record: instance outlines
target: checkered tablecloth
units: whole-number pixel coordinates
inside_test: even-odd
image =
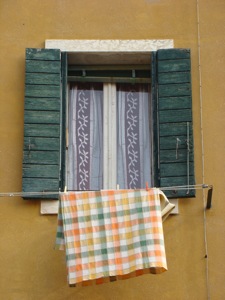
[[[161,214],[159,189],[154,189],[145,190],[107,190],[92,192],[69,192],[60,194],[57,235],[56,240],[56,248],[66,250],[66,257],[68,273],[68,279],[69,285],[76,285],[79,283],[86,285],[94,283],[98,284],[104,282],[133,277],[147,273],[161,273],[167,270]]]

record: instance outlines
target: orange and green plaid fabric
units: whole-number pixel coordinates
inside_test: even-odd
[[[148,273],[158,274],[167,270],[162,223],[160,203],[159,190],[154,188],[147,190],[110,190],[82,192],[69,192],[60,194],[57,236],[56,243],[57,249],[66,249],[66,255],[69,285],[76,285],[81,282],[82,285],[97,284],[110,281],[132,277]]]

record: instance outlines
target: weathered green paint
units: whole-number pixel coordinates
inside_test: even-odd
[[[26,75],[25,82],[27,85],[30,84],[34,84],[51,85],[59,85],[60,81],[60,75],[59,73],[53,74],[48,74],[50,73],[45,74],[41,73],[27,73]]]
[[[162,125],[162,123],[166,123],[187,122],[191,122],[192,120],[192,113],[191,109],[186,109],[182,110],[165,110],[159,111],[159,120]]]
[[[32,84],[34,85],[26,85],[26,91],[25,96],[28,97],[40,97],[46,98],[44,97],[60,98],[60,86],[48,85],[36,85]]]
[[[152,52],[151,57],[151,94],[152,100],[153,120],[153,171],[153,183],[156,187],[160,186],[159,177],[159,168],[158,153],[159,149],[158,144],[159,142],[158,137],[159,139],[158,130],[158,105],[157,84],[157,52]]]
[[[45,49],[31,48],[27,48],[26,51],[26,59],[37,60],[51,60],[55,61],[60,60],[60,51],[57,49]]]
[[[61,155],[61,165],[60,184],[61,190],[64,190],[65,185],[66,169],[66,113],[67,93],[68,73],[68,58],[67,53],[63,52],[62,55],[61,67],[62,69],[62,135],[61,142],[62,140]]]
[[[184,176],[181,176],[177,177],[171,177],[161,178],[161,184],[163,187],[176,186],[180,186],[189,184],[190,185],[194,185],[195,183],[195,181],[194,176],[188,176],[190,177]],[[177,198],[194,197],[195,195],[195,190],[192,189],[188,190],[189,189],[181,190],[177,190],[176,189],[169,191],[165,191],[167,197],[172,198]]]
[[[187,149],[187,135],[182,136],[176,135],[178,136],[170,136],[160,137],[160,150],[167,150],[171,149],[172,150],[176,150],[178,146],[178,150],[181,149]],[[188,137],[191,139],[192,139],[192,136]],[[177,140],[178,139],[180,140]]]
[[[23,167],[23,177],[36,178],[54,178],[59,179],[58,172],[58,165],[43,165],[39,164],[37,165],[29,164]]]
[[[61,67],[60,65],[60,61],[40,61],[30,60],[26,60],[26,73],[54,73],[58,74],[60,71]]]
[[[159,131],[160,137],[167,136],[186,136],[187,134],[187,122],[182,123],[182,122],[178,123],[161,123],[159,129],[160,129]],[[190,132],[191,134],[192,132],[192,128],[189,128]]]
[[[185,82],[189,83],[190,81],[190,72],[175,72],[173,73],[160,73],[158,76],[158,83],[161,84],[178,83],[185,83]]]
[[[57,191],[58,189],[58,184],[59,180],[56,178],[57,179],[50,178],[52,179],[44,178],[34,178],[28,177],[30,178],[23,178],[23,191],[26,192],[32,192],[36,191],[40,192],[47,191]],[[54,194],[54,198],[58,197],[55,195]],[[42,198],[39,196],[35,198]],[[45,196],[44,198],[49,198]],[[33,197],[29,197],[27,198],[31,198]],[[52,198],[53,198],[53,197],[49,197]]]
[[[182,59],[180,60],[164,60],[162,61],[158,60],[158,72],[176,72],[189,71],[191,66],[190,64],[190,60],[188,59]]]
[[[164,97],[187,96],[191,96],[191,84],[189,83],[185,83],[181,84],[171,84],[159,85],[158,92],[159,97]]]
[[[29,164],[44,164],[42,165],[51,164],[55,164],[56,161],[59,161],[59,152],[57,151],[34,151],[28,152],[30,151],[24,151],[24,163]]]
[[[158,171],[160,179],[160,186],[172,186],[194,184],[194,166],[192,120],[191,79],[191,75],[190,70],[191,66],[190,57],[190,51],[187,49],[168,49],[157,51],[157,71],[158,87],[157,118],[158,122],[157,125],[159,141],[158,146]],[[178,190],[176,194],[166,190],[167,197],[187,197],[186,192]],[[194,193],[188,193],[189,197],[194,195]],[[192,179],[190,180],[190,175]]]
[[[26,97],[25,100],[25,110],[30,110],[47,111],[60,111],[60,99],[58,98],[32,98]]]
[[[60,124],[60,113],[57,111],[38,111],[34,110],[36,111],[25,111],[24,120],[25,124]]]
[[[59,50],[41,49],[27,49],[26,54],[26,72],[24,124],[24,147],[23,170],[23,191],[41,192],[47,188],[48,190],[59,191],[60,165],[60,112],[61,106],[60,102],[61,96],[61,56]],[[56,194],[54,198],[58,196]]]
[[[161,182],[165,188],[166,187],[179,186],[184,185],[184,181],[186,186],[187,182],[188,184],[188,180],[187,176],[175,176],[173,177],[161,177]],[[191,175],[189,177],[189,184],[192,185],[195,183],[194,177],[195,176]]]
[[[160,155],[160,163],[169,163],[174,162],[172,163],[182,162],[186,162],[187,160],[187,150],[186,148],[182,149],[179,148],[177,152],[176,149],[166,150],[160,150],[159,157]],[[189,151],[189,160],[192,161],[193,161],[193,151]]]
[[[190,59],[190,49],[183,49],[175,48],[173,49],[169,49],[163,50],[165,49],[159,50],[158,49],[157,54],[158,60],[162,60],[181,59]]]
[[[180,109],[190,108],[190,110],[192,106],[191,103],[191,97],[189,96],[180,96],[176,97],[164,97],[166,98],[161,97],[159,103],[159,110],[163,110]]]
[[[35,137],[24,137],[24,150],[33,151],[40,150],[47,151],[56,150],[54,151],[59,151],[60,143],[60,139],[58,138],[53,138]]]
[[[195,190],[188,189],[184,189],[184,190],[165,191],[166,196],[169,198],[191,198],[195,197]],[[184,179],[186,178],[183,178],[182,185],[184,185]],[[188,184],[187,182],[186,185]],[[191,184],[190,182],[189,184]]]
[[[160,174],[161,178],[166,177],[183,176],[187,176],[188,172],[187,167],[187,163],[161,163],[160,166]],[[193,175],[193,162],[190,162],[190,170],[189,174],[192,175]]]
[[[60,126],[52,124],[24,124],[24,135],[27,137],[50,137],[48,136],[55,137],[59,137],[60,133]]]

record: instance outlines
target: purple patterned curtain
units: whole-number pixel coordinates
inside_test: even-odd
[[[146,181],[151,186],[151,176],[150,171],[151,159],[150,136],[149,113],[149,98],[148,85],[140,84],[117,84],[117,105],[118,117],[117,122],[118,126],[117,141],[117,182],[121,188],[132,189],[141,188],[145,187]]]
[[[97,190],[102,189],[103,176],[102,155],[103,141],[102,143],[103,130],[102,126],[103,90],[103,86],[98,84],[80,83],[71,86],[70,92],[68,118],[69,139],[67,173],[68,189],[71,190]]]

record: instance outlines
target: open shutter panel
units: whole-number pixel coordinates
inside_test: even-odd
[[[160,187],[180,186],[185,185],[191,185],[195,184],[194,173],[193,142],[192,115],[192,103],[191,80],[191,72],[190,49],[166,49],[164,50],[158,50],[156,55],[157,105],[157,128],[158,134],[157,141],[158,153],[157,164],[158,170],[157,170]],[[191,197],[195,196],[195,190],[194,189],[166,191],[166,195],[171,198],[184,197]]]
[[[62,111],[62,116],[61,131],[62,135],[61,140],[62,144],[61,151],[61,190],[64,190],[66,183],[66,173],[65,175],[66,168],[66,164],[65,166],[66,160],[66,155],[67,139],[67,135],[68,133],[66,127],[66,111],[67,99],[68,79],[68,57],[67,52],[62,52],[61,55],[61,66],[62,86],[62,103],[61,107]]]
[[[23,170],[23,192],[59,191],[60,169],[60,114],[61,106],[60,102],[61,94],[60,86],[61,74],[61,69],[60,50],[52,49],[26,49],[26,69],[25,92],[24,127],[24,147]],[[54,199],[58,196],[54,194]],[[26,198],[32,198],[30,196]],[[44,198],[49,198],[45,196]]]

